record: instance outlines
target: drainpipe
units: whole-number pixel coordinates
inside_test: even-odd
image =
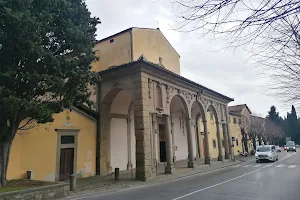
[[[96,175],[100,175],[100,164],[101,166],[100,159],[100,153],[101,135],[101,103],[102,95],[101,97],[102,92],[102,88],[101,81],[102,81],[100,76],[98,73],[97,80],[97,85],[98,83],[97,90],[97,102],[98,114],[97,123],[96,140]]]
[[[133,35],[132,31],[133,33],[133,28],[129,31],[130,37],[130,43],[131,47],[130,45],[131,51],[131,55],[130,58],[132,63],[133,61]]]

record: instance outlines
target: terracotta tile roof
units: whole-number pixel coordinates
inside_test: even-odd
[[[242,104],[238,105],[230,106],[228,107],[229,113],[234,114],[241,115],[241,111],[244,110],[242,109],[246,107],[251,115],[252,113],[246,104]]]

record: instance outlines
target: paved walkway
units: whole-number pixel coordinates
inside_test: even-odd
[[[230,162],[229,160],[220,161],[212,160],[210,165],[205,165],[203,159],[196,161],[196,166],[194,169],[190,168],[187,168],[187,161],[177,161],[175,164],[175,170],[173,174],[164,174],[164,163],[159,164],[157,176],[150,180],[146,182],[139,181],[135,180],[135,170],[129,171],[120,171],[120,180],[116,181],[114,179],[114,174],[106,176],[98,176],[80,179],[77,179],[77,185],[76,192],[71,193],[69,199],[73,199],[75,196],[78,197],[88,195],[99,194],[119,191],[122,190],[127,190],[133,188],[142,187],[161,183],[193,175],[211,171],[239,164],[246,161],[255,159],[252,157],[237,157],[234,161]]]

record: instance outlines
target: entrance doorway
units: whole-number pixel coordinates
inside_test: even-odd
[[[74,148],[64,148],[66,149],[61,149],[60,156],[60,164],[59,179],[60,181],[64,181],[69,179],[69,176],[73,174],[74,162]]]
[[[165,125],[163,124],[159,124],[159,133],[160,149],[160,162],[166,162],[167,159],[166,158],[167,154],[166,156],[166,148],[165,133]]]

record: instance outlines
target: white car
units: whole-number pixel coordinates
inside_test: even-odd
[[[281,148],[279,146],[275,146],[277,152],[281,152]]]
[[[255,157],[256,157],[256,162],[261,162],[259,161],[266,160],[271,161],[273,162],[278,160],[278,154],[274,145],[264,145],[262,146],[257,146]]]

